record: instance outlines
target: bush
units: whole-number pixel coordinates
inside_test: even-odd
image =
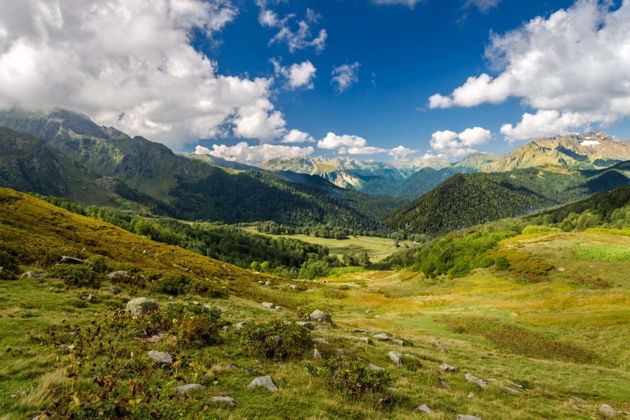
[[[185,275],[179,274],[166,273],[159,277],[150,284],[150,289],[155,292],[162,293],[174,296],[180,295],[186,293],[191,282],[191,279]]]
[[[312,343],[310,332],[307,328],[291,323],[286,323],[282,321],[273,321],[264,323],[247,324],[241,331],[241,342],[246,349],[251,353],[258,356],[276,360],[285,360],[303,357],[306,352],[312,348]]]
[[[530,234],[547,233],[562,232],[562,230],[561,229],[549,226],[541,225],[529,225],[523,229],[523,234]]]
[[[60,264],[53,267],[51,271],[52,276],[63,280],[65,284],[75,287],[85,287],[96,288],[100,287],[101,281],[103,280],[101,275],[95,272],[92,268],[87,265]]]
[[[499,270],[506,270],[509,268],[509,264],[508,259],[504,256],[500,256],[495,259],[495,268]]]
[[[19,264],[16,258],[1,250],[0,251],[0,277],[9,279],[13,279],[18,275],[20,271]]]
[[[328,386],[335,389],[352,394],[357,395],[369,393],[383,393],[391,381],[391,376],[385,371],[369,369],[361,363],[357,361],[344,361],[336,359],[323,361],[320,367],[308,366],[309,371],[314,375],[325,379]]]

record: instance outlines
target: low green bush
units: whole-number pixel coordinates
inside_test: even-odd
[[[96,272],[88,265],[83,264],[79,265],[69,264],[59,264],[51,268],[51,275],[64,281],[68,286],[77,287],[99,288],[103,279],[102,275]]]
[[[256,356],[277,360],[284,360],[300,358],[313,346],[310,334],[310,330],[304,327],[291,323],[280,321],[273,321],[265,323],[258,323],[248,324],[240,331],[241,342],[245,349]]]
[[[0,251],[0,278],[11,279],[15,278],[20,272],[19,263],[17,259],[11,255],[1,250]]]
[[[366,367],[361,363],[357,361],[345,361],[337,359],[323,360],[320,366],[315,366],[309,365],[308,369],[313,375],[324,379],[328,387],[339,390],[343,392],[355,395],[381,393],[385,391],[392,379],[389,373],[383,370],[373,370]]]

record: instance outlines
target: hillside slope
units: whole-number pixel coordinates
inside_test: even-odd
[[[481,173],[456,175],[425,195],[395,211],[385,221],[394,226],[411,232],[438,235],[454,230],[507,217],[513,217],[539,209],[577,200],[602,191],[607,191],[630,183],[628,176],[628,163],[621,163],[608,169],[597,171],[575,171],[554,167],[521,169],[503,173]]]

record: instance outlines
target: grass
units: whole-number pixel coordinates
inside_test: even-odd
[[[354,236],[347,239],[340,239],[324,238],[301,234],[287,235],[274,235],[266,233],[260,233],[269,236],[294,238],[306,242],[321,245],[328,247],[332,255],[341,255],[349,253],[357,254],[364,251],[368,253],[372,262],[378,262],[395,252],[397,249],[395,240],[387,238],[360,236]],[[254,228],[244,228],[250,231],[259,232]]]
[[[515,248],[555,267],[540,283],[519,281],[520,274],[479,269],[459,279],[441,275],[433,280],[412,272],[347,270],[317,282],[292,282],[300,287],[291,290],[283,279],[259,275],[179,249],[143,239],[106,224],[77,216],[21,194],[0,190],[0,236],[3,246],[22,258],[21,270],[48,269],[45,260],[63,252],[90,259],[99,256],[137,270],[179,273],[231,289],[229,299],[217,299],[206,294],[170,296],[136,284],[121,284],[121,293],[113,294],[106,279],[100,289],[80,287],[57,278],[0,280],[0,419],[27,419],[43,412],[56,413],[58,418],[70,417],[106,401],[119,404],[135,418],[145,418],[150,411],[158,418],[303,419],[418,419],[417,405],[426,404],[435,412],[430,418],[451,420],[459,414],[475,415],[486,420],[513,418],[524,419],[597,418],[599,404],[607,403],[619,410],[630,410],[628,395],[630,387],[630,287],[624,262],[574,258],[576,250],[604,244],[625,245],[630,238],[600,232],[514,238],[499,245],[499,250]],[[315,308],[331,313],[334,324],[321,325],[309,334],[326,340],[328,344],[315,344],[326,361],[337,360],[384,366],[396,391],[382,391],[377,398],[350,398],[325,376],[310,374],[307,366],[326,367],[306,353],[303,359],[272,360],[247,352],[234,325],[239,322],[254,323],[303,320]],[[190,347],[169,337],[153,344],[129,331],[131,320],[119,317],[122,329],[112,327],[112,319],[131,297],[152,296],[163,309],[174,303],[196,306],[193,301],[224,309],[219,322],[228,327],[214,344]],[[153,349],[171,352],[179,364],[171,367],[155,367],[145,355]],[[280,390],[275,393],[246,387],[250,380],[259,375],[270,375]],[[405,340],[405,345],[374,339],[367,345],[355,327]],[[174,387],[190,382],[203,383],[207,389],[190,397],[178,397]],[[607,288],[575,283],[576,269],[584,277],[599,277],[613,285]],[[231,395],[238,403],[233,409],[210,404],[213,395]],[[388,358],[389,351],[402,351],[407,362],[398,368]],[[485,390],[467,381],[463,374],[470,373],[489,382]],[[460,368],[458,372],[441,374],[437,368],[443,362]],[[272,302],[288,309],[270,312],[260,302]],[[111,392],[102,393],[108,380],[117,385]],[[437,338],[448,352],[441,352],[432,342]],[[258,285],[270,279],[272,286]]]

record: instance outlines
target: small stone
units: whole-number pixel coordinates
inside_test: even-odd
[[[66,256],[62,256],[60,260],[59,261],[60,264],[82,264],[86,261],[78,258]]]
[[[144,297],[141,297],[130,300],[127,304],[126,307],[127,312],[135,316],[144,315],[149,313],[154,312],[159,310],[159,306],[154,300]]]
[[[422,412],[423,412],[427,414],[431,414],[433,412],[426,404],[422,404],[415,409]]]
[[[354,331],[352,332],[356,333],[360,333],[367,334],[368,332],[369,331],[362,329],[356,328],[352,330]]]
[[[305,321],[296,321],[295,324],[306,328],[310,330],[312,330],[315,328],[313,324],[311,322]]]
[[[95,300],[95,296],[91,294],[88,294],[86,298],[87,301],[90,302],[94,301]]]
[[[399,392],[399,388],[395,387],[389,387],[388,386],[387,391],[395,393]]]
[[[242,327],[243,329],[246,323],[244,322],[240,322],[236,324],[235,323],[235,328],[238,330],[242,329]]]
[[[481,387],[482,388],[486,388],[488,384],[485,380],[476,377],[469,373],[465,373],[465,378],[468,382],[473,383]]]
[[[44,272],[38,273],[34,271],[27,271],[20,276],[20,279],[24,278],[31,279],[44,278],[49,276],[49,274]]]
[[[274,392],[278,391],[278,389],[270,376],[261,376],[263,377],[258,377],[253,380],[248,386],[248,388],[262,387],[272,392]]]
[[[293,284],[291,284],[290,286],[289,284],[289,289],[293,290],[297,290],[298,288],[298,286]]]
[[[232,407],[236,405],[236,402],[232,397],[228,396],[214,396],[209,400],[212,402],[220,403]]]
[[[456,367],[443,363],[438,367],[439,369],[440,370],[444,372],[457,372],[459,369]]]
[[[599,408],[599,413],[605,417],[613,417],[617,415],[618,411],[609,405],[607,404],[602,404]]]
[[[229,330],[229,326],[225,325],[227,326],[223,326],[221,329],[223,332],[227,332]]]
[[[369,370],[382,371],[386,370],[385,369],[385,368],[372,364],[369,364],[368,367]]]
[[[178,394],[183,395],[187,395],[191,394],[195,392],[201,391],[206,389],[206,387],[200,384],[185,384],[187,385],[182,385],[175,388],[175,390]]]
[[[388,354],[389,359],[393,362],[399,367],[401,367],[403,363],[403,355],[400,353],[396,351],[390,351]]]
[[[467,398],[472,399],[476,397],[476,394],[472,392],[470,392],[467,396]]]
[[[367,337],[360,337],[356,338],[360,341],[361,341],[367,345],[367,344],[371,344],[371,340]]]
[[[314,349],[313,354],[313,359],[320,360],[318,359],[322,359],[322,356],[318,349]]]
[[[386,333],[379,333],[373,335],[374,338],[383,341],[387,341],[391,339]]]
[[[129,275],[130,274],[126,271],[115,271],[108,274],[107,275],[108,278],[113,279],[121,277],[128,277]]]
[[[318,337],[312,339],[313,342],[319,344],[329,344],[329,343],[326,339]]]
[[[558,267],[557,270],[559,272],[563,272],[565,271],[565,267]]]
[[[446,350],[441,343],[439,339],[435,338],[437,339],[433,339],[432,342],[437,349],[441,352],[446,352]]]
[[[400,346],[404,346],[404,341],[400,339],[393,339],[392,342]]]
[[[481,418],[477,417],[476,416],[459,414],[457,417],[457,420],[482,420]]]
[[[281,306],[278,305],[277,307],[276,305],[274,309],[277,310],[282,310],[286,309],[285,307]]]
[[[314,321],[321,322],[331,323],[332,321],[331,317],[326,313],[321,311],[322,310],[314,310],[310,315],[310,319]]]
[[[451,389],[451,386],[446,382],[442,380],[440,380],[440,387],[444,389]]]
[[[264,306],[265,308],[272,309],[276,306],[273,303],[269,302],[264,302],[263,301],[262,306]]]
[[[264,284],[264,286],[272,286],[272,282],[270,281],[266,281]]]
[[[156,350],[152,350],[147,353],[148,357],[153,360],[159,363],[166,364],[172,364],[173,362],[172,356],[169,353],[157,351]]]

